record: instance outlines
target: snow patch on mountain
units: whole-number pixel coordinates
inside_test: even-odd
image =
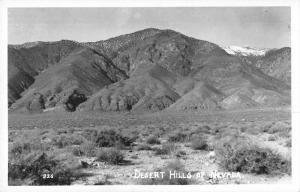
[[[227,46],[221,47],[229,54],[234,55],[251,56],[263,56],[267,53],[266,52],[270,50],[271,49],[265,48],[258,48],[246,46],[244,47],[238,46],[234,46],[234,45],[232,46]]]

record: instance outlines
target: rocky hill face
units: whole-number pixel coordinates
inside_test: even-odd
[[[281,80],[285,82],[286,84],[291,85],[291,48],[287,47],[285,47],[278,49],[250,49],[239,49],[237,48],[232,50],[227,47],[227,48],[224,49],[230,54],[239,57],[244,60],[247,64],[253,65],[262,70],[266,74]]]
[[[255,66],[259,68],[265,73],[271,76],[281,80],[285,82],[286,84],[290,85],[291,83],[291,48],[287,47],[285,47],[280,49],[274,50],[267,52],[265,56],[258,60],[255,64]]]
[[[22,93],[22,97],[13,104],[12,104],[11,108],[25,108],[30,110],[31,108],[27,105],[36,93],[38,93],[42,95],[45,101],[45,108],[51,108],[59,106],[64,106],[63,110],[74,111],[79,104],[84,101],[90,96],[105,86],[123,79],[127,78],[126,74],[112,64],[110,60],[91,49],[84,47],[82,47],[69,54],[69,55],[59,60],[59,63],[50,67],[34,76],[34,82]],[[71,101],[74,94],[83,99],[76,101]]]
[[[9,106],[21,97],[21,93],[25,91],[34,81],[34,77],[42,72],[50,66],[58,64],[60,60],[69,54],[76,49],[81,46],[75,42],[63,40],[58,42],[42,42],[26,43],[22,45],[9,45],[8,50],[8,92]]]
[[[8,93],[10,110],[25,111],[40,111],[58,110],[73,111],[77,110],[88,111],[92,110],[107,111],[148,111],[171,110],[215,110],[282,105],[290,105],[290,87],[288,82],[290,78],[290,49],[276,50],[254,60],[228,54],[225,50],[215,44],[205,41],[192,38],[171,30],[161,30],[152,28],[98,42],[78,43],[73,41],[43,42],[28,43],[21,45],[9,45],[8,54]],[[278,69],[285,68],[284,72]]]
[[[288,85],[281,81],[271,77],[265,74],[255,67],[244,62],[240,58],[231,56],[211,57],[204,62],[199,68],[194,70],[190,75],[189,81],[193,81],[193,86],[185,85],[179,82],[180,86],[176,87],[179,92],[183,92],[181,99],[170,107],[178,110],[195,109],[205,110],[228,109],[238,109],[262,106],[271,106],[274,104],[273,99],[276,99],[275,103],[277,103],[277,97],[280,97],[281,105],[288,105],[290,96],[289,87]],[[190,86],[190,90],[186,89]],[[183,89],[186,91],[179,91]]]

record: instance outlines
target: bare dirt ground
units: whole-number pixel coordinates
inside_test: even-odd
[[[9,114],[9,163],[14,164],[20,163],[20,159],[26,160],[30,154],[37,154],[44,152],[53,157],[63,165],[81,174],[76,179],[72,179],[68,184],[88,185],[117,184],[167,184],[161,182],[156,183],[147,178],[135,178],[135,171],[152,172],[159,170],[173,162],[181,166],[179,170],[184,170],[184,173],[190,173],[193,177],[186,179],[188,184],[220,184],[229,183],[233,184],[254,183],[267,183],[290,182],[291,178],[290,174],[280,171],[276,173],[258,172],[253,171],[248,172],[242,171],[238,177],[215,178],[210,175],[213,171],[224,172],[231,172],[220,159],[217,146],[223,139],[228,137],[234,142],[236,137],[242,137],[259,147],[266,148],[278,155],[281,159],[289,161],[291,157],[291,114],[289,108],[269,108],[235,111],[198,113],[194,112],[180,113],[129,114],[119,113],[67,113],[21,114]],[[86,144],[93,140],[85,135],[94,130],[99,131],[113,129],[124,135],[129,135],[136,138],[127,146],[90,146]],[[105,148],[113,148],[118,148],[118,153],[122,154],[121,162],[113,163],[103,159],[96,151]],[[32,185],[35,177],[31,174],[30,178],[25,176],[16,180],[14,175],[10,181],[10,185]],[[193,139],[195,136],[205,140],[204,144],[199,145],[198,140]],[[196,177],[201,172],[205,173],[205,177]],[[94,140],[99,145],[99,140]],[[60,173],[53,175],[57,177]],[[109,140],[113,140],[111,135]],[[168,149],[164,151],[159,149],[164,149]]]

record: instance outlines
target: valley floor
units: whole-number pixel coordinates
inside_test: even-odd
[[[200,113],[194,112],[179,113],[161,112],[151,114],[111,113],[81,113],[77,112],[71,113],[17,114],[9,113],[8,121],[9,131],[9,185],[15,185],[72,184],[87,185],[127,184],[220,184],[229,183],[233,184],[254,183],[264,184],[268,183],[291,182],[290,166],[282,166],[290,163],[291,153],[291,115],[290,108],[269,108],[267,109],[255,109],[239,111],[224,111]],[[53,168],[47,168],[49,172],[59,179],[46,181],[39,178],[44,170],[36,172],[29,171],[20,176],[20,167],[24,168],[24,161],[33,163],[25,166],[33,166],[38,161],[41,168],[40,156],[44,152],[50,160],[54,159],[61,164]],[[184,175],[191,174],[193,178],[168,179],[170,175],[165,175],[165,179],[135,178],[137,169],[143,173],[152,172],[175,170]],[[237,154],[238,149],[244,150],[237,157],[241,159],[224,159],[229,150],[223,148],[229,144],[237,151],[231,154],[231,158]],[[213,171],[239,173],[237,177],[231,177],[217,178],[212,176]],[[267,164],[263,159],[259,159],[261,154],[265,159],[270,158],[270,162],[277,161],[276,166]],[[62,173],[59,167],[71,169],[71,175]],[[251,158],[258,163],[247,166],[247,158]],[[200,172],[205,173],[204,177],[196,177]],[[68,177],[67,181],[60,178],[60,174],[64,177]],[[116,132],[101,132],[102,130],[112,130]],[[247,149],[256,149],[255,154]],[[252,155],[243,159],[248,152]],[[42,160],[44,164],[50,163],[46,160]]]

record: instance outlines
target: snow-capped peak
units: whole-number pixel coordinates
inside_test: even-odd
[[[221,47],[229,54],[234,55],[251,56],[264,56],[269,49],[265,49],[257,48],[246,46],[242,47],[240,46],[236,46],[232,45],[234,46],[227,46]]]

